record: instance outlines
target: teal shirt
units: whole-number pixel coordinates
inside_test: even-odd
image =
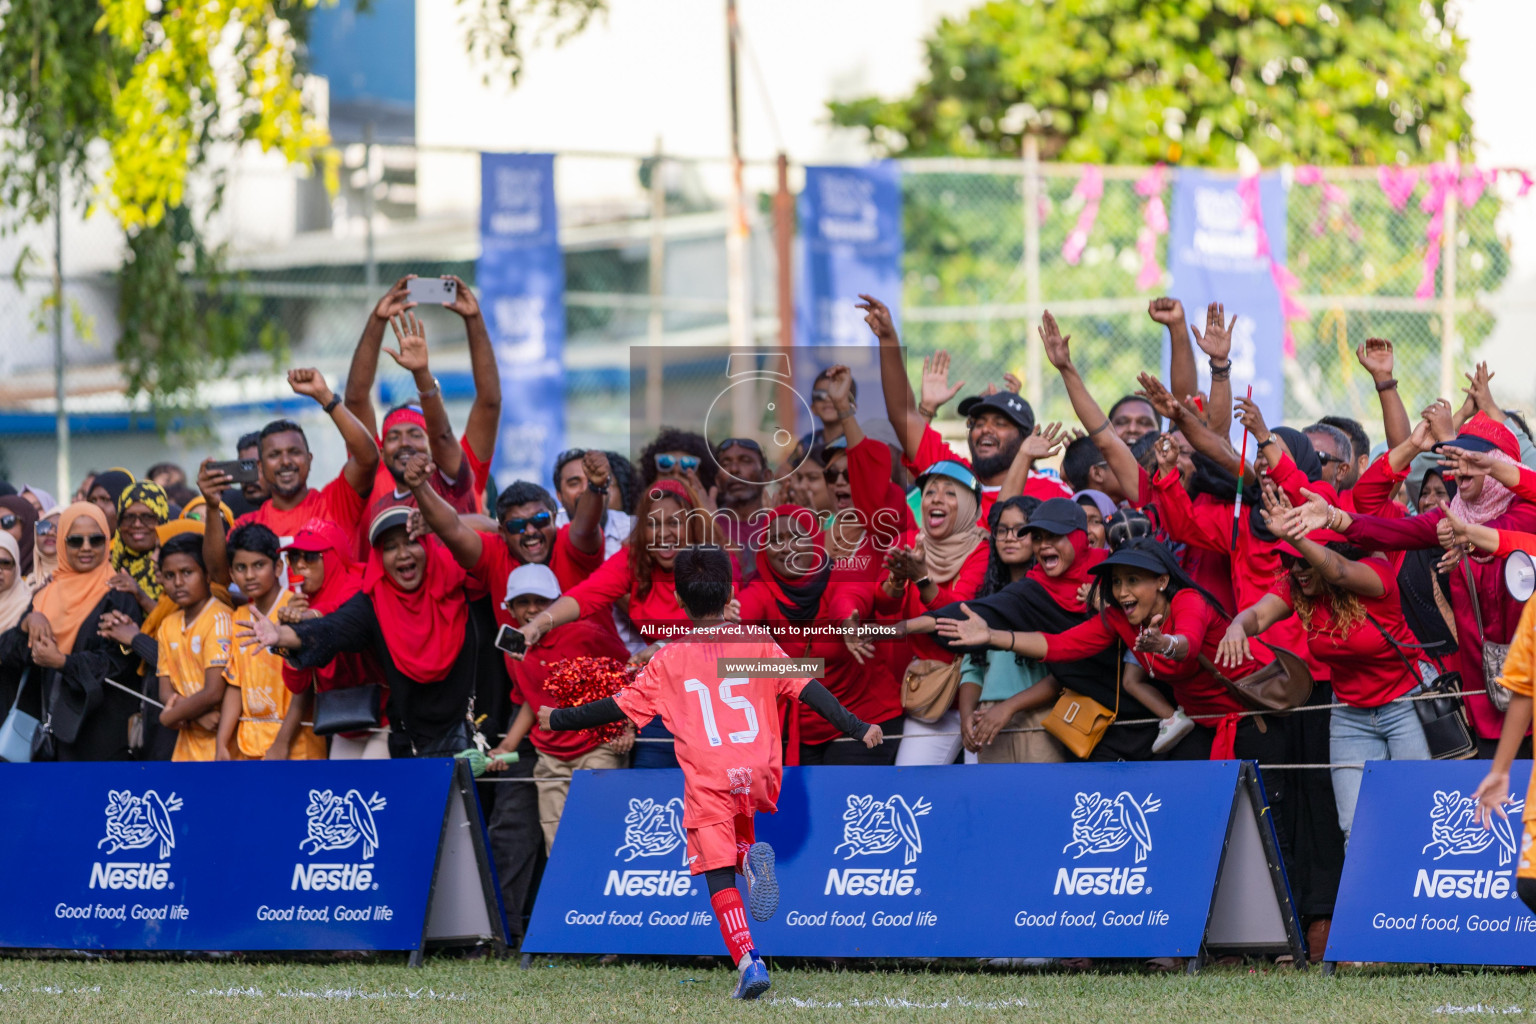
[[[982,689],[980,700],[990,702],[1005,700],[1029,688],[1050,674],[1042,663],[1020,657],[1011,652],[991,649],[987,654],[987,662],[984,676],[973,657],[965,656],[961,676],[961,684],[979,685]]]

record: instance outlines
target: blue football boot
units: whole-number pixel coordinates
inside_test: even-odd
[[[752,917],[759,921],[770,921],[776,913],[779,900],[779,889],[776,877],[775,854],[771,845],[765,842],[756,842],[750,847],[744,860],[746,878],[748,886],[748,901]]]
[[[754,1000],[770,989],[771,983],[768,971],[762,959],[755,951],[750,952],[748,962],[740,969],[738,982],[731,995],[731,999]]]

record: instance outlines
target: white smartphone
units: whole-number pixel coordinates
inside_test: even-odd
[[[409,301],[419,304],[448,304],[457,300],[457,284],[454,280],[443,277],[417,277],[407,281]]]
[[[525,653],[527,645],[526,637],[519,631],[506,624],[502,624],[494,641],[495,647],[509,654],[518,655]]]

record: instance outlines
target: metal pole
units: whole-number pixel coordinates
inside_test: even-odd
[[[664,230],[666,211],[666,197],[662,140],[658,135],[651,174],[650,189],[649,305],[647,327],[645,419],[648,437],[660,429],[663,413],[663,392],[664,356],[662,349],[665,329],[665,316],[662,304],[665,292],[665,272],[666,242]]]
[[[777,159],[777,188],[774,201],[775,247],[777,267],[778,345],[793,371],[794,323],[793,268],[792,250],[795,221],[794,199],[789,190],[787,154],[780,152]],[[788,431],[792,438],[797,432],[797,400],[790,382],[782,382],[778,389],[776,419],[781,429]]]
[[[752,329],[752,307],[748,283],[747,252],[749,236],[743,178],[743,162],[741,157],[737,43],[738,21],[736,0],[726,0],[728,59],[728,85],[731,175],[729,222],[726,240],[728,325],[731,347],[735,349],[750,348],[755,342]],[[732,432],[738,436],[751,436],[756,427],[755,402],[751,389],[743,387],[732,391]]]
[[[56,435],[57,454],[56,469],[56,493],[63,502],[72,494],[70,462],[70,432],[65,403],[66,394],[63,314],[64,308],[62,252],[62,191],[61,180],[56,180],[54,195],[54,232],[55,248],[53,272],[53,336],[55,363]]]
[[[1438,394],[1454,402],[1458,343],[1456,324],[1458,206],[1457,188],[1446,189],[1446,196],[1443,212],[1443,232],[1441,240],[1441,264],[1442,282],[1441,305],[1441,356]],[[1453,174],[1459,175],[1459,156],[1455,143],[1447,143],[1446,162]]]
[[[1029,312],[1024,334],[1025,358],[1025,393],[1038,418],[1043,415],[1041,408],[1043,393],[1042,349],[1033,328],[1043,312],[1041,289],[1041,259],[1039,214],[1040,194],[1039,142],[1033,134],[1025,135],[1023,151],[1024,165],[1023,191],[1024,225],[1025,302]]]
[[[365,223],[365,280],[371,299],[378,288],[378,271],[375,248],[374,213],[374,193],[375,183],[373,173],[374,143],[374,126],[372,120],[367,120],[364,126],[364,138],[365,154],[363,200],[362,206]]]

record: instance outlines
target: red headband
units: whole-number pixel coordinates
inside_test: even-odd
[[[412,406],[407,406],[395,410],[388,415],[383,422],[382,433],[387,435],[392,426],[403,423],[416,425],[425,431],[426,425],[423,412],[419,408]]]
[[[679,481],[670,478],[654,481],[649,490],[653,501],[657,499],[656,491],[662,491],[676,498],[686,506],[691,507],[695,504],[694,499],[686,486]]]

